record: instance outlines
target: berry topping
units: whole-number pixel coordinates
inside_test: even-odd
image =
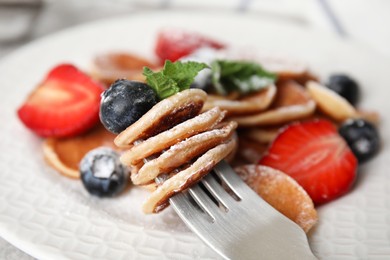
[[[282,171],[293,178],[305,189],[312,199],[315,204],[320,204],[336,198],[348,191],[352,185],[356,176],[357,162],[356,158],[342,137],[337,132],[337,130],[333,124],[326,120],[314,120],[312,121],[294,123],[288,126],[278,135],[265,155],[259,163]]]
[[[159,33],[155,49],[156,54],[162,61],[169,60],[173,62],[181,58],[190,54],[196,50],[203,47],[208,47],[216,49],[220,49],[224,47],[223,44],[199,34],[194,33],[180,30],[164,30]]]
[[[365,162],[374,157],[379,150],[380,146],[380,139],[378,131],[374,125],[364,120],[360,119],[348,119],[339,129],[339,133],[346,141],[360,163]]]
[[[120,163],[119,156],[114,150],[104,147],[100,147],[88,152],[84,157],[80,163],[80,171],[82,183],[89,193],[101,197],[111,197],[121,192],[125,187],[128,181],[128,173],[125,166]]]
[[[343,74],[333,74],[335,75],[331,75],[327,84],[328,88],[329,88],[337,93],[341,96],[345,98],[350,104],[355,105],[356,105],[360,95],[360,91],[357,82],[348,76]]]
[[[88,76],[72,65],[64,64],[56,67],[48,74],[46,78],[29,96],[23,105],[17,111],[19,117],[26,126],[39,135],[45,137],[66,137],[78,135],[93,127],[99,120],[99,109],[100,95],[104,88],[96,83]]]
[[[132,81],[121,79],[113,83],[110,88],[105,91],[102,95],[100,107],[100,119],[106,129],[116,134],[121,132],[136,121],[155,105],[157,102],[157,98],[155,93],[152,88],[142,82]]]

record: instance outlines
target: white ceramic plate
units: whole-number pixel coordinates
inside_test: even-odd
[[[354,44],[285,24],[270,23],[252,16],[204,13],[200,15],[193,13],[149,13],[95,23],[62,32],[30,44],[4,59],[0,64],[0,117],[1,121],[0,150],[0,235],[22,250],[40,259],[129,259],[166,258],[170,259],[219,258],[216,254],[206,246],[184,226],[172,210],[168,209],[160,216],[143,216],[140,207],[145,192],[134,188],[117,199],[99,200],[88,195],[79,182],[61,176],[46,166],[42,159],[41,140],[24,128],[17,118],[15,112],[26,96],[53,66],[62,62],[71,62],[87,71],[91,60],[97,53],[113,50],[127,50],[151,57],[156,33],[161,27],[168,26],[182,27],[206,33],[231,44],[255,46],[264,51],[291,56],[308,62],[313,70],[323,77],[330,72],[341,71],[349,73],[358,79],[363,88],[361,107],[378,111],[383,115],[381,129],[384,144],[380,155],[360,169],[359,177],[353,190],[347,195],[318,209],[320,221],[308,237],[317,257],[330,259],[383,258],[390,256],[390,184],[388,171],[389,145],[389,113],[390,109],[388,72],[390,68],[390,61]]]

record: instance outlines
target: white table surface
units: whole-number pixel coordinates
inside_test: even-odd
[[[5,0],[0,0],[0,59],[20,47],[33,40],[63,29],[83,23],[109,17],[120,15],[126,15],[153,10],[175,9],[179,11],[184,9],[199,10],[206,8],[215,10],[217,12],[242,12],[246,15],[256,15],[269,19],[283,20],[288,23],[294,23],[317,30],[321,30],[325,33],[337,34],[318,1],[314,0],[189,0],[86,0],[82,1],[74,0],[61,1],[47,0],[37,13],[34,22],[28,30],[28,37],[17,39],[12,39],[14,34],[21,30],[25,10],[10,9],[2,4]],[[345,31],[346,36],[379,53],[390,58],[390,31],[387,27],[390,23],[390,0],[327,0]],[[8,243],[0,237],[0,259],[18,259],[24,260],[33,258]],[[24,0],[28,2],[35,0]],[[16,0],[7,0],[12,2]]]

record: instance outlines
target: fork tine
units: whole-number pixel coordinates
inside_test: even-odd
[[[231,190],[241,199],[248,193],[248,187],[227,163],[224,160],[220,162],[214,167],[214,171],[221,180],[226,183]]]
[[[188,227],[192,230],[207,244],[225,259],[268,259],[316,259],[310,249],[306,235],[302,229],[290,220],[278,212],[247,186],[225,162],[221,162],[214,168],[214,172],[241,198],[241,202],[235,202],[230,210],[225,213],[219,210],[217,206],[200,186],[196,185],[185,192],[177,194],[169,199],[171,205]],[[227,193],[211,175],[202,181],[206,187],[213,187],[211,193],[222,194]],[[214,216],[214,222],[209,221],[210,216]],[[191,201],[191,196],[196,202]],[[219,186],[223,190],[217,190]]]
[[[222,203],[225,208],[229,209],[235,205],[233,204],[237,202],[232,198],[230,194],[228,194],[226,190],[222,188],[222,186],[213,178],[212,173],[210,173],[201,180],[201,181],[207,189],[214,197],[216,199],[221,203]]]
[[[248,213],[252,214],[254,216],[258,216],[259,218],[266,219],[276,214],[276,210],[266,202],[245,183],[237,174],[231,167],[231,166],[224,161],[220,161],[214,168],[214,171],[220,178],[241,200],[237,207],[233,205],[232,210],[240,210],[240,207],[247,206],[249,205],[250,207],[246,209]],[[257,205],[254,209],[253,205]]]
[[[186,191],[181,193],[177,194],[169,200],[170,204],[174,209],[179,216],[185,223],[189,227],[194,230],[198,226],[202,225],[206,227],[213,223],[208,220],[209,216],[200,209],[191,203],[190,199],[190,195]]]
[[[189,189],[189,193],[190,193],[192,197],[203,210],[208,214],[209,214],[212,219],[213,223],[214,222],[216,217],[220,217],[221,213],[220,209],[218,209],[218,207],[211,199],[202,189],[199,185],[195,185]]]

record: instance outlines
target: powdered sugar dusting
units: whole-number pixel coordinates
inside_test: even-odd
[[[245,165],[235,168],[235,169],[242,179],[256,192],[271,205],[285,215],[298,224],[307,232],[317,221],[317,214],[314,208],[314,204],[306,192],[294,179],[280,171],[266,166],[256,165]]]

